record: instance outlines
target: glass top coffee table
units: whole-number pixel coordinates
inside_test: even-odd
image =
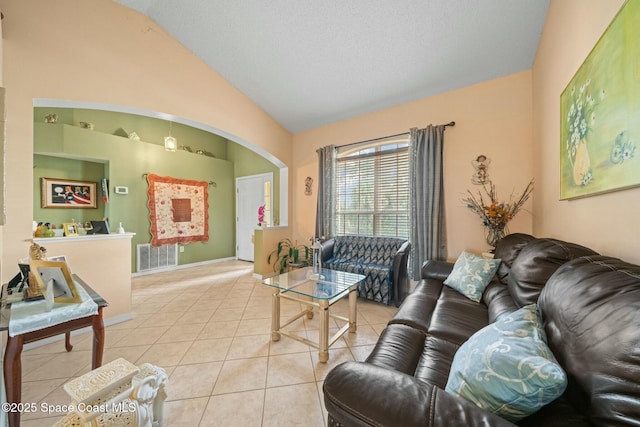
[[[362,275],[326,269],[320,269],[319,277],[314,275],[311,267],[295,270],[276,276],[264,279],[262,283],[274,288],[272,307],[272,341],[278,341],[281,334],[318,349],[320,362],[326,363],[329,356],[328,350],[347,330],[352,333],[356,332],[356,317],[357,285],[366,277]],[[305,315],[309,318],[313,317],[314,310],[319,311],[320,317],[319,339],[317,343],[296,334],[282,329]],[[306,308],[283,323],[280,322],[280,298],[302,303]],[[330,308],[334,303],[348,295],[349,301],[349,318],[330,313]],[[329,317],[348,322],[329,339]]]

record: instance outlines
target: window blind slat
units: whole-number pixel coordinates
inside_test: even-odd
[[[408,163],[408,153],[406,140],[400,143],[396,140],[393,144],[383,143],[362,149],[339,158],[337,163],[336,206],[337,217],[336,222],[337,234],[375,235],[407,238],[409,234],[408,207],[409,200]]]

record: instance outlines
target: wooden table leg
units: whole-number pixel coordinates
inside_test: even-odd
[[[94,337],[93,340],[93,346],[92,369],[96,369],[102,365],[104,346],[104,326],[102,312],[102,307],[98,307],[98,315],[93,316],[92,324]]]
[[[65,348],[67,352],[68,352],[72,351],[73,347],[71,344],[70,339],[70,333],[68,330],[65,334]]]
[[[6,392],[7,401],[9,404],[14,403],[20,403],[21,399],[21,353],[23,349],[24,339],[23,335],[19,335],[14,337],[9,336],[7,341],[3,368],[4,372]],[[20,423],[20,411],[12,411],[8,413],[9,427],[19,427]]]

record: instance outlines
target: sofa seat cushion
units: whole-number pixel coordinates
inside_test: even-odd
[[[336,236],[333,257],[338,262],[357,262],[369,264],[382,264],[391,265],[395,254],[406,240],[396,238],[367,236]]]
[[[487,324],[488,315],[486,306],[472,301],[437,280],[426,279],[419,282],[414,291],[405,300],[399,309],[389,322],[389,324],[404,324],[420,330],[424,333],[446,340],[456,345],[461,345],[472,335]]]
[[[364,275],[365,279],[360,284],[357,291],[359,297],[379,302],[388,303],[391,298],[392,282],[392,265],[376,264],[368,264],[357,261],[342,261],[334,259],[326,262],[325,267],[331,269]]]
[[[433,311],[430,324],[428,330],[429,334],[445,339],[458,345],[462,345],[465,342],[475,333],[488,324],[488,320],[487,307],[483,304],[476,303],[463,296],[456,291],[445,286],[443,286],[441,294]]]
[[[423,352],[425,339],[425,334],[421,331],[405,325],[390,325],[384,329],[376,345],[365,362],[381,367],[398,371],[413,376],[417,365]]]
[[[375,347],[367,358],[366,362],[383,368],[401,372],[414,377],[429,387],[434,386],[444,389],[449,375],[449,370],[459,346],[444,339],[425,334],[421,331],[406,325],[394,324],[384,329]]]
[[[536,304],[523,307],[514,313],[504,316],[472,336],[456,353],[446,387],[446,391],[472,401],[478,406],[513,422],[520,420],[561,396],[567,385],[567,376],[548,347],[540,316]]]
[[[427,335],[424,344],[423,351],[415,371],[414,375],[416,379],[430,386],[435,386],[444,390],[448,379],[451,366],[455,355],[460,346],[438,337]]]
[[[416,286],[414,290],[405,300],[398,309],[394,316],[390,319],[389,324],[402,324],[410,326],[420,330],[427,334],[432,314],[443,286],[441,281],[427,279],[422,281]]]

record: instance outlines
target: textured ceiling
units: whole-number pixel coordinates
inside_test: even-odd
[[[294,133],[531,68],[550,0],[216,0],[115,0],[147,15],[290,131]]]

